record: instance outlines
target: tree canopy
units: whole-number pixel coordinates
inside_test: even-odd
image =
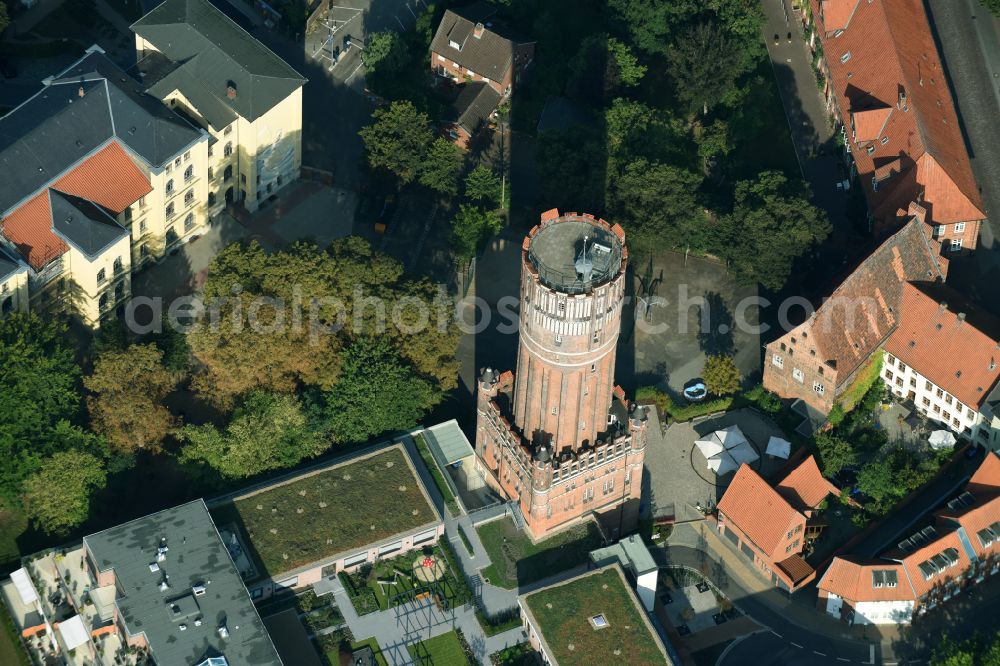
[[[311,426],[297,398],[293,396],[258,391],[251,393],[236,411],[225,430],[221,431],[211,424],[186,426],[178,432],[185,443],[180,454],[181,462],[205,464],[226,478],[246,478],[266,471],[294,466],[302,460],[322,453],[329,445]]]
[[[819,466],[824,476],[831,477],[844,468],[855,464],[857,456],[850,442],[836,435],[828,433],[818,433],[815,438]]]
[[[25,480],[23,501],[26,514],[42,530],[50,534],[63,535],[89,518],[91,494],[96,490],[105,487],[106,473],[100,459],[89,453],[72,449],[58,452],[41,462],[37,470]]]
[[[54,436],[55,429],[78,418],[81,402],[77,384],[80,372],[66,337],[66,328],[52,319],[43,320],[34,314],[13,313],[0,321],[0,405],[0,454],[5,462],[0,468],[0,489],[9,492],[15,489],[28,474],[36,469],[44,457],[59,449]]]
[[[760,173],[755,181],[739,181],[735,191],[733,212],[722,219],[719,252],[729,263],[731,270],[740,278],[748,282],[757,282],[774,291],[782,288],[791,273],[794,261],[829,235],[831,226],[824,212],[811,204],[807,187],[802,181],[790,181],[781,172],[767,171]]]
[[[498,215],[474,206],[462,204],[452,223],[452,231],[453,245],[455,256],[464,261],[470,261],[478,250],[481,243],[501,230],[502,226]]]
[[[155,450],[174,426],[176,420],[162,402],[175,388],[180,378],[178,373],[166,367],[163,353],[154,344],[131,346],[122,351],[108,351],[98,356],[91,375],[84,378],[84,386],[93,394],[86,399],[92,426],[115,449],[124,453],[133,453],[138,450]]]
[[[500,176],[483,164],[479,164],[469,172],[465,179],[464,186],[465,197],[473,203],[489,208],[497,208],[501,206],[502,185]]]
[[[711,355],[706,358],[702,375],[707,391],[715,395],[722,396],[733,394],[739,391],[742,378],[733,358],[726,355]]]

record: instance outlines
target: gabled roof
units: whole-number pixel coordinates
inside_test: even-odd
[[[899,324],[886,343],[885,350],[895,356],[966,405],[978,408],[985,400],[1000,377],[1000,347],[996,336],[1000,334],[1000,322],[978,309],[973,310],[959,294],[941,284],[916,283],[904,285]]]
[[[862,602],[914,600],[917,596],[902,564],[882,561],[877,562],[859,563],[839,556],[834,558],[817,585],[817,588],[851,601]],[[889,582],[895,577],[895,585],[884,584],[877,586],[872,574],[876,571],[891,571]]]
[[[55,233],[92,259],[96,257],[109,246],[129,233],[106,210],[91,202],[50,188],[48,192],[52,227]]]
[[[198,139],[201,133],[155,98],[145,94],[138,84],[101,53],[88,54],[65,70],[40,92],[0,119],[0,215],[23,203],[115,138],[134,155],[153,166],[158,166]]]
[[[112,141],[51,184],[53,189],[94,203],[116,215],[152,190],[145,175],[116,141]],[[62,238],[53,231],[53,215],[47,187],[0,221],[0,230],[31,266],[37,270],[66,251],[67,247]]]
[[[735,525],[759,548],[769,556],[773,555],[783,537],[795,522],[805,522],[805,518],[798,512],[773,488],[748,465],[743,464],[737,471],[730,485],[719,502],[718,510],[725,515],[725,519]]]
[[[155,88],[160,95],[173,84],[187,96],[199,97],[208,93],[243,118],[253,122],[306,83],[306,79],[284,61],[206,0],[166,0],[131,26],[135,33],[155,46],[165,57],[180,65]],[[158,81],[151,81],[146,84],[152,86]],[[236,93],[230,97],[229,88]]]
[[[994,451],[990,451],[971,478],[967,485],[967,489],[971,492],[996,491],[1000,491],[1000,452]]]
[[[431,51],[442,56],[476,73],[498,83],[502,82],[513,63],[513,47],[515,43],[521,43],[525,40],[501,35],[495,26],[485,26],[480,36],[475,36],[476,24],[485,22],[495,11],[483,3],[468,7],[445,11],[431,44]]]
[[[794,585],[797,585],[814,574],[814,569],[800,554],[796,553],[785,559],[775,563],[775,566],[787,575]]]
[[[479,81],[462,84],[461,89],[452,106],[452,121],[471,135],[485,122],[500,103],[501,95],[487,83]]]
[[[950,531],[924,546],[906,555],[902,560],[908,574],[917,598],[946,581],[960,576],[970,566],[970,561],[957,531]],[[930,571],[930,567],[936,567],[936,572],[928,579],[924,571]],[[954,565],[946,564],[949,559],[955,563]]]
[[[0,281],[4,280],[14,274],[27,269],[15,258],[10,255],[4,247],[0,244]]]
[[[894,108],[890,106],[885,107],[862,110],[852,113],[851,117],[853,124],[854,140],[858,142],[867,142],[874,141],[880,137],[885,126]]]
[[[815,350],[817,359],[836,369],[839,382],[844,382],[883,344],[898,324],[904,284],[910,281],[944,279],[946,265],[938,256],[926,234],[927,230],[916,215],[909,223],[882,243],[878,248],[862,261],[818,308],[810,320],[799,327],[805,334],[798,334]]]
[[[840,490],[823,476],[819,469],[814,456],[810,455],[784,478],[781,482],[777,484],[776,489],[792,506],[801,511],[815,509],[830,494],[839,495]]]
[[[875,2],[813,0],[815,11],[822,6],[823,46],[837,103],[843,120],[876,109],[893,108],[880,135],[884,139],[865,146],[854,145],[852,152],[872,212],[879,220],[892,221],[914,201],[922,201],[931,225],[984,219],[983,207],[958,122],[958,118],[922,3],[911,0],[879,0]],[[880,167],[898,161],[899,171]],[[857,142],[871,141],[869,130]],[[872,183],[873,174],[877,176],[877,185]]]

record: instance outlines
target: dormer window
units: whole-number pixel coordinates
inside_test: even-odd
[[[852,52],[848,51],[847,52],[843,54],[840,58],[840,63],[842,64],[846,64],[851,58],[851,53]]]
[[[456,50],[461,51],[461,46],[458,42],[451,40],[449,40],[449,44],[450,48],[452,48]]]
[[[889,137],[887,136],[883,136],[880,140],[881,145],[886,145],[889,141]]]

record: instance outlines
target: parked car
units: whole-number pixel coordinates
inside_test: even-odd
[[[388,194],[381,201],[381,206],[376,207],[377,215],[374,226],[376,232],[381,234],[385,233],[392,218],[395,212],[396,202],[396,194]]]

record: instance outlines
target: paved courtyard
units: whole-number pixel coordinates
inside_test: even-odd
[[[783,436],[781,430],[769,419],[753,410],[739,409],[716,416],[683,423],[673,423],[663,432],[660,428],[650,427],[645,462],[643,497],[644,508],[651,508],[654,516],[674,514],[677,521],[696,519],[701,514],[696,508],[697,504],[703,507],[717,503],[733,478],[732,473],[718,478],[707,466],[705,459],[694,445],[695,441],[712,432],[733,425],[737,425],[762,458],[750,466],[767,478],[787,463],[782,459],[771,459],[763,454],[770,436]]]

